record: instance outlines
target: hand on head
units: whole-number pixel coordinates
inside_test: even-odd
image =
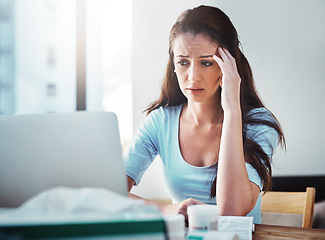
[[[218,64],[220,66],[222,73],[222,77],[220,86],[222,87],[222,93],[221,97],[222,101],[222,107],[224,111],[230,110],[236,107],[236,108],[240,107],[240,87],[241,79],[237,69],[236,59],[231,55],[227,49],[219,47],[218,50],[220,57],[214,55],[213,58]]]

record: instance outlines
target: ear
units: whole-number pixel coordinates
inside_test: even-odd
[[[223,85],[222,79],[222,75],[218,78],[220,87],[222,88],[222,83]]]

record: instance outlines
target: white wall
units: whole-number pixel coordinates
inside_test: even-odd
[[[238,31],[244,52],[252,67],[257,87],[262,99],[268,108],[276,115],[283,127],[287,143],[287,151],[278,151],[274,161],[274,175],[325,175],[325,164],[323,160],[323,150],[325,146],[325,108],[323,104],[325,100],[325,26],[325,1],[321,0],[308,1],[304,0],[275,0],[271,1],[261,0],[240,1],[230,0],[218,1],[200,1],[199,4],[211,5],[221,8],[230,18]],[[169,0],[152,1],[148,0],[138,0],[133,3],[133,78],[133,102],[134,132],[145,116],[143,111],[147,105],[158,97],[160,86],[168,59],[168,37],[170,29],[180,13],[184,10],[198,5],[198,1],[192,0],[173,1]],[[141,184],[132,191],[145,197],[158,198],[164,198],[166,194],[163,189],[159,162],[155,161],[143,178]]]

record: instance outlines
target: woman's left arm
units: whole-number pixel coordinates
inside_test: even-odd
[[[214,56],[215,61],[219,64],[223,75],[221,84],[222,88],[221,98],[221,102],[224,113],[224,118],[221,139],[218,164],[218,175],[216,189],[216,196],[220,214],[223,215],[246,215],[254,208],[261,189],[254,183],[250,181],[247,172],[244,158],[242,128],[242,116],[240,104],[240,89],[241,79],[238,73],[235,59],[231,55],[227,50],[219,47],[218,50],[221,58]]]

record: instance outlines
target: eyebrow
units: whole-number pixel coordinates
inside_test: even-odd
[[[198,57],[200,58],[209,58],[214,56],[212,55],[204,55],[202,56]],[[177,57],[182,57],[187,58],[190,56],[186,55],[177,55]]]
[[[205,55],[203,56],[198,57],[200,58],[209,58],[214,56],[212,55]]]

